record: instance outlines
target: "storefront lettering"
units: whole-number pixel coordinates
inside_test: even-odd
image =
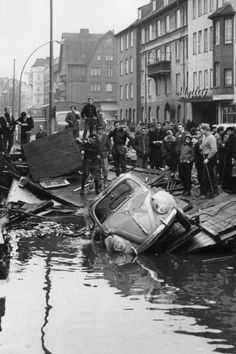
[[[206,97],[208,93],[208,89],[200,89],[198,88],[194,90],[190,91],[189,92],[187,88],[183,89],[182,86],[179,93],[179,97],[185,99],[195,99],[202,98]]]

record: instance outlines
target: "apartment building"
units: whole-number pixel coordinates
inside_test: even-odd
[[[47,58],[37,58],[35,62],[32,66],[29,75],[29,84],[31,87],[31,98],[32,106],[36,108],[44,105],[44,99],[45,79],[44,80],[45,70],[47,66],[48,68],[49,59]]]
[[[128,27],[117,34],[116,33],[117,43],[117,78],[118,84],[117,107],[117,115],[119,120],[125,120],[130,127],[137,125],[137,67],[138,51],[137,51],[139,40],[138,34],[137,21],[136,21]]]
[[[198,123],[202,122],[217,123],[225,123],[229,121],[233,122],[232,113],[233,111],[236,118],[236,110],[233,102],[235,98],[234,76],[235,58],[234,32],[235,24],[235,12],[232,5],[236,5],[234,0],[229,1],[219,0],[189,0],[188,5],[188,29],[189,43],[188,78],[187,86],[181,90],[180,97],[183,101],[191,103],[191,117]],[[228,118],[231,113],[231,119]]]

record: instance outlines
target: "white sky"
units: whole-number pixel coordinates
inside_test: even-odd
[[[30,54],[39,46],[43,43],[49,41],[49,18],[50,0],[0,0],[0,77],[13,76],[13,65],[14,57],[16,60],[16,77],[18,80],[23,65]],[[60,39],[62,32],[79,32],[81,28],[89,28],[91,33],[104,33],[110,30],[114,29],[116,33],[123,29],[137,19],[137,8],[149,2],[149,0],[53,0],[54,26],[54,39]],[[35,53],[25,68],[25,72],[28,72],[31,66],[37,57],[45,57],[49,55],[49,44]],[[59,46],[54,43],[54,56],[57,56],[59,52]],[[27,80],[26,76],[22,79]]]

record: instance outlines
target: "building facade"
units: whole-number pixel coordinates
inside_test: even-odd
[[[137,123],[137,111],[138,107],[137,96],[137,67],[139,35],[138,27],[136,25],[137,21],[116,35],[117,39],[117,78],[118,82],[117,109],[117,115],[119,120],[125,120],[130,127],[134,127]]]
[[[79,33],[65,33],[61,36],[64,41],[61,47],[58,69],[56,87],[57,96],[64,101],[75,101],[81,103],[86,103],[89,97],[93,97],[94,101],[97,105],[102,107],[107,115],[116,113],[117,86],[116,57],[116,39],[113,32],[109,31],[104,34],[91,34],[88,29],[81,29]]]
[[[48,58],[37,58],[35,62],[32,66],[29,75],[29,84],[31,87],[31,105],[34,107],[40,107],[44,105],[44,99],[45,79],[45,70],[49,63]]]

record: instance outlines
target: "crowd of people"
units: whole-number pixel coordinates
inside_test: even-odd
[[[93,176],[96,191],[98,194],[102,186],[101,181],[102,172],[104,186],[107,186],[108,170],[108,158],[113,159],[116,175],[126,172],[126,154],[128,149],[132,147],[136,152],[137,158],[137,166],[144,169],[150,168],[163,170],[168,169],[172,178],[178,178],[183,184],[183,195],[191,197],[192,177],[193,167],[196,171],[200,190],[199,197],[204,198],[210,198],[219,194],[219,186],[228,193],[236,193],[236,128],[232,126],[225,127],[203,123],[198,126],[192,122],[188,121],[186,126],[180,122],[176,124],[171,122],[151,122],[147,124],[139,122],[134,133],[130,133],[126,126],[121,126],[119,121],[114,121],[114,128],[108,132],[101,109],[96,109],[92,98],[88,98],[88,102],[83,108],[81,114],[73,104],[70,108],[71,110],[66,116],[65,120],[67,124],[66,129],[70,129],[80,148],[80,152],[83,159],[83,174],[81,188],[81,195],[85,194],[85,185],[89,175]],[[20,126],[21,146],[30,141],[31,130],[34,126],[33,119],[23,111],[16,121],[12,115],[10,107],[6,107],[4,113],[0,118],[0,152],[9,155],[13,145],[16,124]],[[41,125],[35,139],[43,138],[47,134]],[[80,118],[84,118],[85,125],[82,138],[80,136]]]

